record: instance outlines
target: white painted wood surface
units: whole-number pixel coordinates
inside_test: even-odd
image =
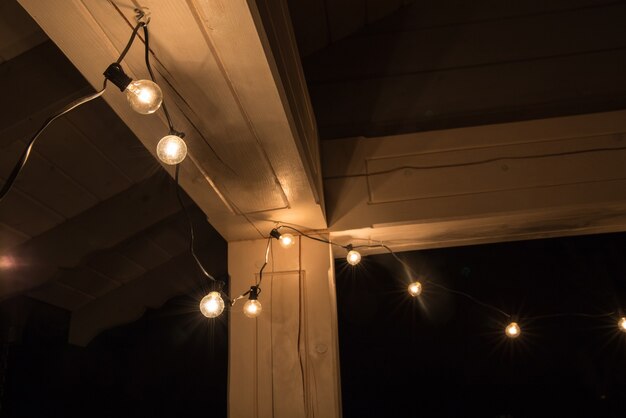
[[[273,243],[268,265],[264,271],[260,301],[263,307],[262,313],[256,320],[245,317],[241,310],[245,300],[239,301],[231,311],[229,351],[229,417],[341,417],[341,408],[334,273],[331,250],[327,244],[299,238],[294,248],[284,249]],[[228,254],[231,283],[231,295],[236,296],[254,284],[263,263],[266,245],[266,240],[229,242]]]
[[[326,194],[329,211],[330,229],[348,238],[352,229],[406,226],[387,236],[383,228],[379,234],[368,229],[355,233],[354,237],[378,239],[382,236],[407,242],[412,240],[417,247],[495,242],[504,240],[626,230],[626,187],[626,112],[621,111],[581,116],[446,130],[379,138],[355,138],[325,142],[323,151]]]

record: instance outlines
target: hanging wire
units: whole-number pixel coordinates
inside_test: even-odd
[[[449,293],[455,294],[464,297],[480,306],[498,313],[509,319],[513,318],[513,315],[508,313],[492,304],[485,302],[466,292],[454,289],[428,279],[417,274],[413,268],[401,258],[387,245],[382,242],[374,244],[366,244],[354,246],[348,245],[341,245],[328,240],[315,237],[309,235],[296,228],[285,225],[280,225],[274,229],[279,230],[283,228],[291,230],[309,239],[340,247],[344,249],[379,248],[383,248],[411,274],[415,277],[420,277],[423,282],[443,290]],[[615,312],[596,314],[576,313],[560,313],[536,316],[529,317],[525,317],[524,320],[538,320],[550,318],[565,317],[578,317],[597,318],[613,316]],[[264,265],[261,270],[263,272]],[[263,274],[260,274],[261,279]]]
[[[309,239],[328,244],[340,247],[344,249],[348,249],[348,245],[343,245],[321,238],[314,237],[299,230],[293,227],[285,225],[281,225],[276,228],[276,230],[279,230],[283,228],[289,229]]]
[[[107,80],[105,79],[101,90],[99,91],[80,98],[72,102],[56,113],[47,118],[42,125],[31,138],[28,142],[27,146],[16,163],[0,191],[0,202],[4,199],[13,186],[20,173],[28,161],[34,145],[36,141],[46,128],[57,119],[82,105],[87,103],[101,96],[106,91]]]
[[[202,264],[195,252],[195,233],[192,221],[186,206],[184,205],[180,191],[181,187],[180,188],[179,177],[180,164],[177,164],[175,171],[176,195],[178,201],[186,217],[188,223],[190,235],[190,251],[196,263],[203,275],[214,282],[218,282],[205,268]]]
[[[268,263],[270,250],[271,240],[272,242],[272,236],[268,237],[265,254],[264,263],[261,268],[259,272],[259,279],[256,284],[256,286],[260,291],[260,286],[262,282],[263,276],[263,272]]]
[[[512,315],[509,314],[497,307],[488,303],[484,302],[465,292],[453,289],[428,279],[422,277],[423,282],[442,289],[448,292],[462,296],[483,307],[499,313],[508,318],[512,318]],[[370,247],[381,247],[385,249],[415,277],[421,277],[417,273],[388,246],[382,242],[378,244],[371,245]]]
[[[120,64],[123,59],[126,55],[130,49],[138,32],[141,27],[146,27],[144,22],[139,22],[134,28],[127,44],[115,62],[116,64]]]
[[[155,78],[150,62],[149,34],[147,25],[143,25],[145,45],[145,63],[151,79],[154,82],[156,82]],[[168,111],[164,100],[163,99],[161,106],[166,117],[169,128],[170,134],[175,134],[182,138],[184,134],[175,130],[172,120]]]
[[[231,307],[239,300],[243,298],[251,293],[253,289],[256,289],[257,295],[261,293],[261,285],[263,278],[263,272],[267,265],[269,261],[269,257],[272,238],[270,235],[267,240],[267,244],[266,246],[264,262],[259,272],[259,277],[255,284],[252,288],[231,300]]]
[[[502,161],[521,160],[530,159],[547,158],[585,154],[589,153],[604,152],[621,151],[626,150],[626,147],[602,147],[589,149],[542,154],[535,154],[519,156],[506,156],[461,163],[420,166],[418,165],[405,165],[392,168],[385,170],[354,174],[337,175],[324,177],[324,180],[370,177],[383,175],[405,170],[427,170],[464,167],[479,165]]]

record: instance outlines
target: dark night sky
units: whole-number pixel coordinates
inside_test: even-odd
[[[539,416],[626,417],[626,334],[618,332],[616,324],[620,307],[626,307],[626,234],[601,235],[528,241],[412,252],[399,254],[417,272],[435,282],[469,294],[519,317],[522,334],[516,341],[504,337],[505,317],[470,301],[424,283],[424,291],[418,302],[406,292],[407,279],[402,267],[388,254],[366,257],[359,268],[349,269],[344,261],[337,260],[337,289],[339,316],[342,392],[345,417],[385,416],[404,417],[458,416],[511,417]],[[561,313],[581,313],[596,314],[616,311],[615,315],[601,319],[569,316],[531,320],[524,317]]]

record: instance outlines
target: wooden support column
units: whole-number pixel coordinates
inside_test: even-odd
[[[230,313],[229,370],[229,417],[271,417],[280,418],[317,417],[341,417],[341,405],[334,272],[332,253],[329,245],[304,238],[296,238],[296,245],[286,250],[273,239],[270,245],[269,261],[264,271],[259,298],[263,308],[261,315],[255,319],[248,318],[241,312],[246,299],[239,300]],[[229,242],[228,261],[231,278],[231,296],[237,296],[255,284],[264,261],[267,240]]]

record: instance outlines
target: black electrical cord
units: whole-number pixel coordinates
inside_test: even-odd
[[[196,263],[200,270],[206,277],[214,282],[218,282],[204,267],[195,252],[195,233],[192,220],[185,205],[184,205],[180,191],[179,174],[180,164],[177,163],[175,171],[176,195],[178,201],[187,219],[190,233],[190,251]]]
[[[588,149],[568,151],[552,153],[517,156],[506,156],[480,160],[465,163],[447,164],[425,166],[411,165],[405,165],[385,170],[364,173],[329,176],[324,177],[324,180],[329,180],[355,178],[363,178],[383,175],[405,170],[428,170],[448,168],[454,168],[472,166],[486,164],[501,161],[520,160],[559,157],[591,153],[602,152],[621,151],[626,150],[626,147],[604,147]]]
[[[279,230],[283,228],[289,229],[309,239],[320,242],[340,247],[344,249],[348,249],[348,246],[344,245],[341,245],[325,239],[314,237],[303,232],[293,227],[285,225],[282,225],[275,229]]]
[[[130,49],[138,32],[141,27],[146,27],[145,23],[141,22],[139,22],[134,28],[127,44],[115,62],[116,64],[120,64],[123,59],[126,55]]]
[[[266,249],[265,254],[264,263],[261,268],[259,274],[259,279],[255,287],[259,288],[259,292],[260,290],[260,286],[262,282],[263,276],[263,272],[268,263],[269,258],[269,254],[272,237],[270,236],[267,241]]]
[[[62,109],[45,120],[43,124],[28,142],[26,147],[16,164],[11,171],[0,191],[0,202],[4,199],[13,186],[20,173],[28,160],[35,142],[47,127],[58,118],[70,112],[78,107],[99,97],[106,91],[107,79],[105,78],[102,89],[97,92],[78,99],[69,104]],[[147,25],[140,21],[134,28],[126,45],[115,62],[115,64],[119,64],[124,58],[128,52],[134,41],[140,28],[143,27],[146,35],[146,64],[152,78],[152,71],[149,64],[148,55]],[[170,130],[174,133],[169,115],[164,106],[164,110],[170,126]]]
[[[93,100],[101,96],[105,92],[106,88],[107,80],[105,79],[101,90],[73,101],[58,112],[47,118],[39,129],[31,138],[28,142],[26,147],[15,166],[13,168],[0,191],[0,202],[4,199],[13,186],[22,169],[23,169],[31,153],[33,147],[36,141],[45,129],[58,118],[66,114],[80,106]]]
[[[156,82],[155,78],[150,62],[149,34],[147,25],[143,25],[145,46],[145,63],[150,76],[152,81]],[[180,132],[177,132],[174,127],[172,120],[166,106],[165,101],[162,101],[161,107],[165,115],[169,128],[170,134],[175,134],[181,137],[185,135]]]

